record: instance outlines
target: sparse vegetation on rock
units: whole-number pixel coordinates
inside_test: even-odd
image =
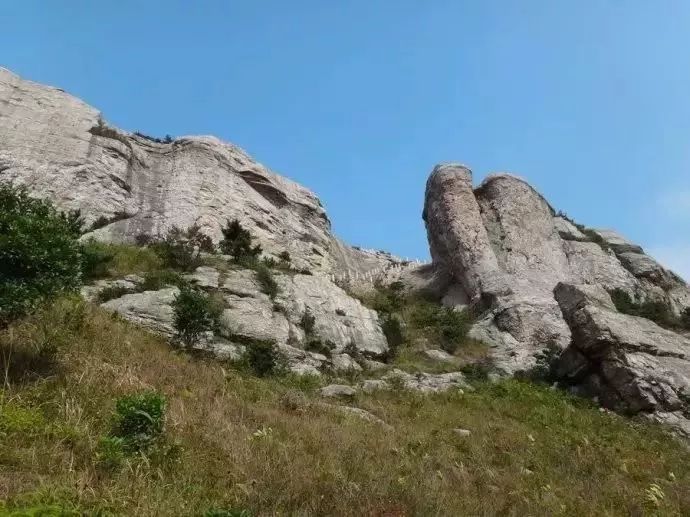
[[[262,250],[260,245],[252,245],[252,237],[250,232],[242,226],[238,219],[234,219],[231,221],[227,221],[225,226],[222,230],[223,238],[220,242],[220,248],[223,253],[231,256],[236,262],[257,260]]]

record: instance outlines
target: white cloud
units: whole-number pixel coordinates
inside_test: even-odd
[[[653,257],[664,266],[678,274],[687,281],[690,281],[690,244],[681,244],[673,246],[661,246],[648,249],[648,254]]]

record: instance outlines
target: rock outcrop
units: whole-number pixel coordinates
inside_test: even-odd
[[[290,253],[295,267],[331,271],[337,261],[330,254],[330,247],[339,242],[331,234],[329,220],[319,199],[307,189],[270,171],[239,148],[209,136],[184,137],[162,140],[122,131],[109,125],[98,110],[61,90],[24,80],[7,70],[0,67],[0,180],[27,186],[33,195],[49,198],[63,209],[80,209],[88,225],[96,223],[91,235],[101,240],[120,241],[132,240],[139,234],[162,234],[173,226],[185,228],[195,224],[216,241],[221,238],[221,228],[228,219],[237,218],[258,240],[267,253],[277,255],[285,250]]]
[[[450,276],[443,302],[455,306],[469,306],[482,315],[472,331],[473,337],[491,344],[497,367],[508,374],[532,368],[545,348],[563,350],[570,345],[572,328],[567,325],[552,291],[559,282],[597,285],[607,290],[621,289],[637,300],[658,300],[669,306],[677,314],[690,305],[690,290],[683,280],[644,254],[643,249],[611,231],[585,229],[558,215],[544,198],[522,179],[508,174],[497,174],[487,177],[478,188],[473,188],[471,171],[463,165],[447,164],[435,167],[427,183],[424,215],[434,267]]]
[[[505,374],[533,371],[539,359],[556,358],[554,374],[577,392],[598,399],[604,406],[628,413],[643,413],[654,419],[668,422],[681,432],[690,435],[690,339],[643,318],[618,313],[608,292],[620,289],[637,302],[659,302],[677,317],[690,306],[690,289],[684,280],[645,254],[643,249],[613,231],[588,229],[556,213],[546,200],[523,180],[507,173],[488,176],[477,189],[472,187],[472,171],[461,165],[448,164],[435,167],[427,183],[424,215],[434,267],[451,277],[441,298],[447,305],[472,308],[480,316],[470,335],[491,345],[496,367]]]
[[[575,391],[586,396],[595,397],[606,407],[631,414],[642,413],[651,415],[655,419],[668,421],[690,438],[690,338],[660,327],[647,319],[618,313],[606,290],[598,286],[560,283],[555,287],[555,296],[572,331],[572,343],[561,355],[556,364],[556,375],[575,387]]]

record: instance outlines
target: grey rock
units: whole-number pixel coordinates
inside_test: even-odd
[[[245,346],[212,339],[209,341],[203,341],[194,345],[193,348],[199,350],[209,353],[219,360],[240,361],[246,352],[246,348]]]
[[[682,430],[689,424],[679,415],[690,410],[687,403],[690,392],[690,339],[665,329],[646,319],[618,313],[607,292],[598,286],[578,285],[559,283],[554,292],[566,320],[571,328],[573,338],[571,346],[559,358],[556,371],[567,382],[578,385],[580,393],[595,397],[606,407],[629,413],[646,413],[673,414],[676,427]]]
[[[322,403],[317,405],[317,407],[328,410],[331,410],[354,416],[362,420],[379,425],[387,429],[392,429],[392,427],[381,419],[370,412],[363,409],[349,406],[326,404]]]
[[[221,228],[227,220],[236,218],[251,231],[268,255],[276,256],[283,251],[289,251],[294,267],[330,271],[336,263],[329,251],[333,241],[328,218],[318,198],[307,189],[274,173],[255,161],[239,148],[210,136],[179,137],[170,142],[158,142],[120,130],[107,124],[98,110],[61,90],[24,80],[4,68],[0,70],[0,179],[30,187],[32,194],[50,199],[63,209],[80,209],[88,225],[102,216],[113,221],[87,235],[105,241],[131,240],[140,233],[155,235],[164,233],[174,225],[185,228],[196,224],[217,243],[221,238]]]
[[[387,369],[388,365],[385,363],[373,360],[367,359],[365,358],[362,362],[362,364],[366,370],[371,371],[378,371]]]
[[[482,220],[480,209],[473,191],[471,170],[459,164],[443,164],[435,167],[427,182],[423,218],[425,222],[432,257],[434,262],[448,271],[451,276],[463,289],[468,300],[475,302],[479,300],[486,289],[485,285],[498,270],[498,261],[491,247],[488,234]]]
[[[179,288],[174,287],[155,291],[147,291],[133,294],[129,294],[117,299],[111,300],[100,306],[109,311],[118,313],[124,318],[152,331],[171,337],[175,332],[173,327],[174,313],[171,304],[179,293]]]
[[[411,374],[397,369],[392,371],[381,378],[390,384],[398,382],[402,384],[404,388],[426,393],[447,391],[451,389],[464,390],[472,390],[472,388],[466,381],[464,375],[460,372],[454,372],[442,374],[433,374],[425,373]]]
[[[292,275],[279,275],[275,277],[281,289],[276,301],[282,308],[291,325],[291,334],[296,342],[304,345],[305,337],[299,323],[307,309],[315,319],[314,332],[315,336],[324,342],[331,342],[335,347],[334,352],[341,353],[346,347],[353,345],[361,352],[374,356],[382,355],[388,350],[388,344],[380,326],[376,312],[363,306],[359,301],[352,297],[324,276],[296,274]],[[344,316],[335,311],[344,312]]]
[[[350,356],[347,354],[336,354],[331,357],[331,361],[332,365],[334,371],[338,372],[357,371],[362,371],[362,367]]]
[[[332,398],[350,398],[354,396],[357,391],[353,387],[345,385],[335,384],[331,384],[320,389],[319,392],[322,396]]]
[[[458,428],[454,429],[453,428],[453,433],[461,437],[468,437],[471,435],[471,431],[466,429]]]
[[[209,288],[218,288],[218,284],[220,275],[218,271],[214,268],[206,266],[200,266],[191,274],[184,277],[199,287],[208,289]]]
[[[144,279],[137,275],[129,275],[121,279],[109,280],[98,280],[92,284],[83,286],[80,291],[81,296],[86,300],[91,302],[95,301],[100,293],[107,288],[120,288],[134,291],[138,289],[140,284],[143,283]]]
[[[368,393],[372,393],[376,391],[388,390],[391,387],[389,383],[383,380],[371,379],[367,379],[361,383],[360,387],[363,392]]]
[[[640,246],[630,241],[615,231],[608,229],[592,229],[606,244],[609,247],[617,254],[628,252],[643,254],[643,250]]]
[[[546,348],[564,350],[571,342],[571,331],[553,294],[553,289],[560,282],[595,285],[608,289],[622,289],[635,299],[664,301],[678,314],[690,305],[690,290],[685,282],[642,253],[640,248],[614,232],[597,230],[599,237],[607,244],[603,248],[566,219],[554,215],[554,210],[542,196],[523,180],[510,174],[491,174],[473,191],[470,169],[459,165],[440,165],[433,170],[427,183],[424,214],[434,270],[447,272],[446,284],[439,297],[444,305],[455,307],[470,306],[483,315],[471,330],[470,336],[488,344],[498,371],[507,374],[528,370],[535,365],[536,358]]]
[[[432,360],[442,362],[452,362],[456,359],[452,355],[442,350],[436,349],[429,349],[422,352],[426,357]]]
[[[580,231],[576,226],[569,221],[562,217],[554,217],[554,226],[556,230],[562,239],[566,240],[575,241],[582,241],[587,240],[587,236]]]

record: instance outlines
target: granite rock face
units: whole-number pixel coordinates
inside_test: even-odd
[[[576,391],[584,395],[597,397],[601,404],[607,407],[631,414],[643,413],[652,415],[655,419],[668,421],[680,431],[690,436],[690,339],[679,334],[662,328],[647,319],[618,313],[607,292],[599,286],[558,283],[554,292],[566,320],[572,331],[572,343],[560,357],[556,366],[556,375],[575,387]]]
[[[161,234],[174,225],[185,228],[195,224],[216,241],[221,238],[221,228],[228,219],[236,218],[256,236],[266,252],[276,255],[283,251],[289,251],[296,267],[329,270],[334,265],[329,253],[333,239],[325,211],[317,197],[304,187],[274,173],[255,161],[239,148],[210,136],[184,137],[159,142],[120,130],[107,124],[99,111],[61,90],[24,80],[0,67],[0,180],[28,186],[33,195],[49,198],[63,209],[80,209],[88,225],[99,221],[92,235],[100,240],[120,241],[131,240],[138,234]]]
[[[641,247],[612,231],[587,229],[556,213],[546,200],[524,180],[509,174],[489,175],[478,188],[473,188],[471,170],[459,164],[438,165],[432,172],[427,183],[424,216],[433,263],[432,270],[446,273],[446,281],[441,298],[446,305],[458,307],[472,306],[481,315],[471,332],[472,336],[491,345],[496,364],[505,374],[531,369],[545,348],[564,350],[571,344],[572,328],[567,323],[552,290],[561,282],[595,285],[607,290],[621,289],[638,301],[653,300],[665,302],[677,315],[690,305],[690,290],[683,280],[646,255]]]
[[[210,336],[204,341],[205,349],[215,355],[232,357],[240,344],[255,341],[270,341],[275,343],[285,355],[291,369],[297,373],[317,374],[324,369],[339,371],[361,370],[362,366],[346,352],[354,350],[358,354],[369,358],[383,356],[389,348],[380,326],[377,313],[367,308],[323,276],[274,272],[274,276],[280,290],[274,300],[264,293],[254,271],[247,269],[232,269],[223,273],[204,265],[186,277],[199,287],[223,299],[225,307],[220,317],[220,328],[216,336]],[[157,291],[134,292],[104,303],[102,307],[148,329],[167,336],[174,335],[172,303],[180,290],[175,287],[167,287]],[[136,291],[138,284],[132,279],[97,283],[85,289],[84,296],[95,301],[100,290],[121,284]],[[313,339],[330,348],[331,358],[305,350]],[[308,336],[303,327],[302,318],[307,311],[314,318],[313,328]]]

